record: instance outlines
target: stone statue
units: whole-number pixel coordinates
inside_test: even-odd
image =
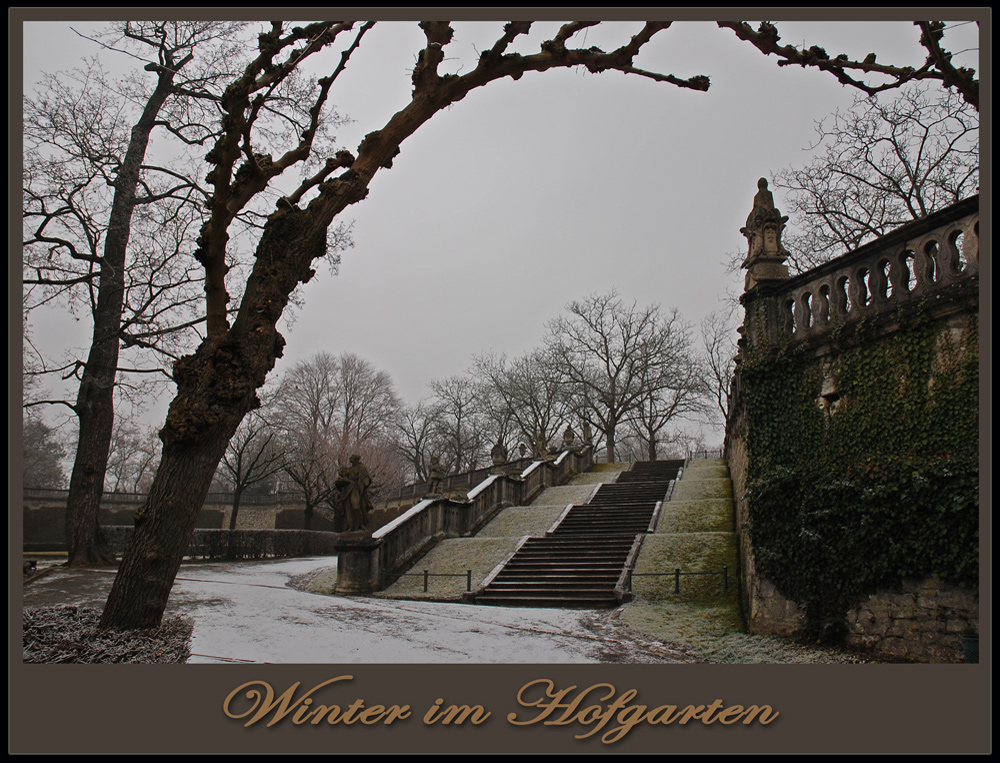
[[[435,455],[431,457],[431,460],[429,467],[428,486],[427,495],[436,495],[440,494],[443,484],[444,479],[447,474],[447,470],[444,466],[440,464],[439,457]]]
[[[368,495],[368,491],[372,482],[369,472],[361,460],[360,455],[355,454],[350,457],[350,465],[341,468],[339,476],[335,483],[341,492],[347,532],[370,531],[368,516],[372,508]]]
[[[572,449],[573,443],[575,438],[575,434],[571,426],[569,424],[563,434],[563,446],[564,450],[568,450]]]
[[[527,447],[523,442],[521,443],[520,443],[518,447],[520,455],[520,456],[523,460],[527,451]]]
[[[534,444],[533,453],[534,459],[543,460],[547,457],[547,448],[545,440],[542,434],[540,432]]]
[[[583,427],[583,432],[582,436],[584,445],[589,446],[593,445],[593,440],[592,431],[589,422],[584,422]]]
[[[740,230],[748,240],[748,253],[742,267],[748,270],[745,287],[748,290],[761,281],[783,280],[789,278],[787,266],[783,264],[788,255],[781,243],[781,234],[788,217],[782,215],[776,208],[766,179],[760,178],[758,182],[758,191],[754,198],[753,207],[746,221],[746,226]]]
[[[493,465],[493,474],[502,474],[504,465],[508,462],[508,452],[501,439],[494,446],[491,451],[491,457]]]

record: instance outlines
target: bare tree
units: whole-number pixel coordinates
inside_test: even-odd
[[[444,451],[444,447],[439,438],[437,422],[442,418],[442,412],[439,406],[427,398],[414,405],[402,407],[396,422],[396,448],[406,462],[414,482],[427,481],[429,474],[429,465],[432,456],[438,455]]]
[[[666,452],[665,447],[678,441],[678,431],[671,433],[669,427],[678,425],[682,420],[692,422],[703,416],[710,411],[708,400],[710,391],[703,365],[693,356],[690,335],[680,337],[674,361],[662,369],[652,369],[665,375],[663,379],[648,379],[641,385],[647,390],[638,398],[634,409],[628,419],[629,427],[643,444],[645,460],[654,461]],[[686,335],[687,331],[682,327],[678,333]]]
[[[738,303],[734,301],[729,309],[716,311],[710,314],[702,321],[701,328],[702,348],[709,392],[713,398],[722,421],[726,421],[729,410],[729,400],[737,350],[737,330],[736,307]]]
[[[544,349],[536,349],[510,361],[505,356],[489,353],[476,358],[473,372],[480,384],[501,402],[504,409],[516,425],[516,434],[523,443],[531,445],[540,436],[546,441],[558,435],[560,429],[567,421],[570,415],[570,408],[558,369]]]
[[[491,432],[480,398],[480,389],[473,377],[466,375],[456,375],[444,379],[434,380],[429,384],[432,391],[432,404],[436,413],[434,429],[436,445],[443,451],[435,454],[449,470],[457,473],[474,470],[484,463],[491,446]]]
[[[146,157],[153,133],[163,127],[182,143],[198,144],[208,137],[191,114],[227,58],[226,45],[238,26],[230,22],[128,22],[109,31],[102,40],[148,62],[144,68],[154,76],[151,87],[134,79],[112,80],[96,64],[70,75],[48,78],[41,93],[24,101],[25,170],[23,192],[26,302],[25,309],[63,297],[88,306],[94,325],[88,357],[62,368],[67,377],[76,376],[80,382],[75,402],[69,404],[79,421],[79,436],[70,483],[66,525],[69,565],[111,562],[115,557],[105,542],[97,519],[114,422],[114,397],[121,345],[154,347],[168,323],[173,329],[194,326],[192,287],[202,276],[180,260],[178,242],[191,223],[189,201],[198,194],[198,184],[180,171],[176,160],[171,168],[154,166]],[[145,231],[143,255],[129,259],[136,245],[132,234]],[[195,59],[206,48],[212,49],[205,59]]]
[[[154,429],[140,427],[133,420],[116,417],[107,464],[106,488],[112,491],[143,493],[150,485],[159,453],[159,443]]]
[[[337,409],[339,434],[339,446],[338,460],[345,466],[351,453],[373,443],[386,441],[392,431],[401,406],[391,377],[387,372],[379,370],[368,361],[352,353],[344,353],[337,359],[339,372],[337,379],[339,405]],[[379,476],[372,466],[366,462],[374,482],[379,482]]]
[[[283,471],[296,486],[304,504],[304,529],[311,529],[312,518],[317,508],[333,499],[336,490],[335,483],[338,474],[337,463],[330,442],[309,431],[285,432],[280,442],[280,446],[285,455],[283,462]]]
[[[296,364],[283,378],[276,391],[273,422],[282,432],[280,447],[287,455],[282,468],[302,493],[306,506],[306,526],[308,530],[315,509],[334,500],[334,487],[340,468],[348,466],[350,455],[361,454],[376,486],[383,489],[402,485],[401,465],[395,457],[395,427],[400,406],[391,377],[354,353],[335,355],[319,353]]]
[[[606,294],[595,294],[566,306],[569,315],[550,322],[546,344],[579,414],[604,435],[608,461],[615,461],[617,429],[642,410],[643,402],[658,399],[673,385],[687,385],[690,339],[688,330],[676,311],[664,316],[656,305],[639,308],[638,304],[626,305],[613,290]],[[655,425],[664,409],[657,403],[651,405],[651,422]]]
[[[846,252],[897,227],[977,193],[979,182],[979,113],[952,91],[934,89],[914,83],[888,97],[857,97],[851,109],[836,113],[817,125],[818,142],[809,150],[823,150],[807,167],[786,169],[773,175],[774,185],[786,192],[784,196],[791,221],[784,241],[790,252],[789,264],[800,272]]]
[[[248,491],[272,478],[284,468],[286,461],[285,450],[280,446],[279,431],[260,409],[250,413],[243,421],[231,440],[220,465],[221,476],[234,495],[228,529],[235,529],[242,496]]]

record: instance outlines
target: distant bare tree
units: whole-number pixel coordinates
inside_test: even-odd
[[[131,420],[117,417],[115,423],[109,454],[106,481],[106,490],[139,493],[148,489],[155,471],[160,449],[160,445],[154,428],[148,427],[143,428]]]
[[[927,86],[911,85],[889,97],[857,97],[849,111],[839,111],[817,125],[818,142],[809,150],[823,150],[807,167],[786,169],[774,174],[774,185],[783,191],[790,222],[784,238],[793,270],[803,271],[853,249],[900,226],[979,192],[979,113],[952,91],[930,90]]]
[[[665,372],[667,377],[657,381],[649,380],[643,385],[647,391],[637,399],[634,410],[628,417],[628,426],[644,446],[643,460],[655,461],[666,452],[665,446],[678,441],[678,432],[671,433],[669,427],[678,425],[682,421],[693,422],[711,411],[709,400],[710,387],[706,380],[705,370],[699,359],[693,356],[690,335],[682,342],[688,347],[679,347],[677,361]]]
[[[285,466],[286,456],[284,449],[280,445],[280,431],[269,421],[266,409],[253,411],[244,419],[230,443],[220,465],[221,476],[234,495],[228,529],[235,529],[242,496],[249,490],[280,473]]]
[[[407,463],[414,481],[420,482],[428,480],[428,472],[431,456],[440,454],[444,446],[438,441],[437,422],[442,416],[440,408],[428,400],[421,400],[415,405],[402,407],[396,423],[396,447]]]
[[[491,446],[489,424],[480,400],[480,389],[473,377],[466,375],[455,375],[444,379],[433,380],[429,385],[432,391],[432,404],[437,414],[434,430],[436,442],[443,451],[437,454],[442,462],[453,474],[473,470],[485,463]]]
[[[285,456],[282,466],[285,473],[296,486],[304,502],[304,529],[310,529],[313,516],[317,508],[333,499],[335,492],[335,483],[339,471],[335,455],[330,442],[320,437],[313,431],[289,431],[285,430],[279,445]]]
[[[352,450],[360,450],[367,444],[383,441],[393,429],[401,406],[391,377],[387,372],[376,369],[374,365],[353,353],[344,353],[337,358],[338,375],[335,381],[338,392],[336,413],[339,433],[339,455],[345,466]],[[374,482],[378,482],[377,472],[372,470],[372,465],[367,464]]]
[[[731,385],[734,372],[738,337],[734,303],[730,309],[716,311],[706,316],[701,325],[702,348],[710,393],[724,422],[728,416]]]
[[[499,401],[506,413],[516,424],[516,434],[524,444],[531,445],[540,434],[547,441],[560,434],[570,415],[570,406],[558,369],[544,349],[536,349],[509,361],[505,356],[489,353],[476,357],[473,373],[485,390]]]
[[[612,291],[606,294],[595,294],[567,306],[568,315],[550,322],[546,345],[580,417],[591,422],[605,437],[607,461],[615,461],[618,428],[640,412],[644,401],[663,395],[670,386],[686,384],[690,341],[689,331],[675,309],[665,317],[655,305],[640,308],[637,304],[627,305]],[[657,424],[658,416],[651,414],[653,423]]]
[[[377,369],[369,362],[349,352],[336,356],[327,353],[318,353],[292,367],[277,388],[274,404],[274,424],[282,431],[281,448],[287,455],[283,469],[302,492],[306,502],[306,515],[309,522],[315,508],[332,500],[339,469],[348,465],[350,456],[356,453],[364,458],[376,489],[402,485],[402,464],[393,456],[396,450],[394,437],[400,406],[390,374]]]

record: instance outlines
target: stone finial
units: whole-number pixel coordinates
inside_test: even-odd
[[[767,179],[761,178],[758,182],[758,191],[754,198],[753,207],[741,232],[748,239],[748,255],[742,266],[748,270],[745,285],[746,291],[761,282],[788,279],[789,275],[787,267],[784,263],[789,254],[781,244],[781,235],[788,216],[782,216],[779,210],[775,208],[772,194],[768,189]]]

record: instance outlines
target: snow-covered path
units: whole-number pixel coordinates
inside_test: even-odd
[[[330,565],[329,557],[252,563],[184,565],[172,591],[170,612],[191,614],[195,624],[190,663],[315,663],[323,664],[380,663],[484,663],[565,664],[628,661],[656,662],[673,661],[666,655],[635,651],[635,644],[624,642],[591,611],[484,607],[458,604],[326,596],[304,592],[288,586],[290,580]]]

